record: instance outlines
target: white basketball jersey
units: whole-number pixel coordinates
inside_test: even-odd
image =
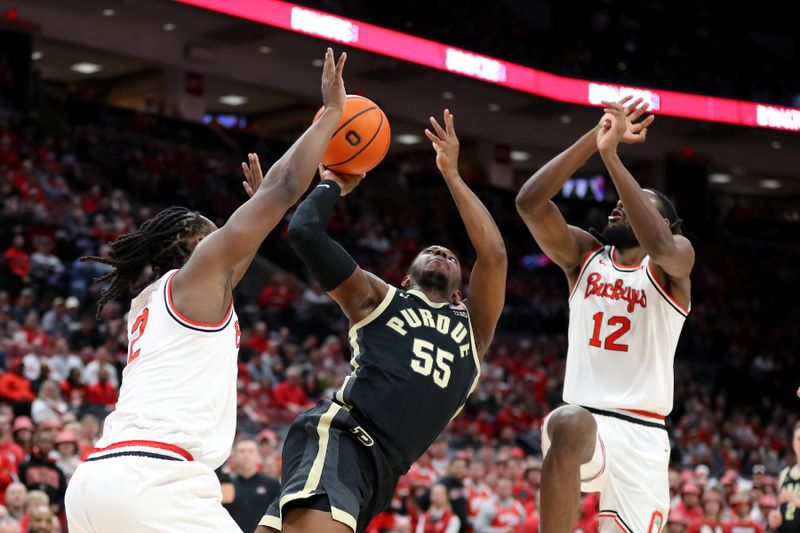
[[[569,300],[570,312],[564,398],[567,403],[602,409],[618,409],[637,412],[645,416],[653,414],[663,417],[671,412],[673,405],[674,376],[673,371],[674,354],[681,330],[689,310],[683,308],[660,285],[652,270],[649,255],[638,265],[621,265],[615,261],[615,249],[610,246],[603,246],[592,251],[584,262]]]
[[[170,289],[171,281],[177,270],[172,270],[146,288],[132,302],[128,320],[128,362],[123,372],[122,384],[116,408],[106,419],[103,435],[97,445],[98,449],[123,441],[157,441],[183,448],[197,460],[214,469],[220,466],[229,455],[235,434],[237,402],[237,362],[240,333],[238,321],[232,302],[224,319],[217,324],[201,324],[183,317],[173,305]]]

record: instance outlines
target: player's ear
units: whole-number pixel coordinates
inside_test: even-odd
[[[405,290],[409,290],[412,284],[410,275],[406,275],[401,282],[401,287]]]
[[[460,289],[456,289],[453,294],[452,296],[452,300],[454,304],[458,304],[462,301],[463,295]]]

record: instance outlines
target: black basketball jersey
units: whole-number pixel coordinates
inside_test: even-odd
[[[789,503],[782,503],[779,508],[783,521],[781,525],[776,531],[780,533],[800,533],[800,509]],[[800,477],[793,476],[793,467],[789,466],[782,472],[780,477],[781,481],[778,492],[789,491],[800,497]]]
[[[391,287],[385,298],[369,316],[351,328],[350,333],[352,371],[335,395],[336,401],[348,406],[382,447],[394,450],[403,458],[405,470],[423,453],[461,409],[477,383],[480,367],[468,312],[464,304],[432,303],[420,290],[405,291]]]

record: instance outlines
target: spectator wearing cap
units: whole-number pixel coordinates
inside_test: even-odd
[[[723,505],[722,496],[716,489],[709,489],[703,494],[702,501],[702,517],[696,519],[689,524],[687,529],[687,533],[723,533],[722,518]]]
[[[689,522],[689,519],[685,515],[677,514],[670,512],[668,518],[666,526],[663,530],[667,533],[686,533]]]
[[[751,519],[750,515],[752,508],[751,496],[749,491],[742,491],[734,495],[731,499],[731,505],[734,515],[732,520],[724,524],[724,533],[763,533],[763,527]]]
[[[14,441],[23,451],[26,456],[29,453],[32,445],[33,433],[36,428],[28,416],[19,416],[14,419],[12,426],[12,433]]]
[[[23,374],[23,362],[21,358],[15,358],[8,361],[8,370],[0,376],[0,400],[9,401],[13,403],[17,412],[27,410],[27,405],[35,399],[34,393],[31,389],[31,383]]]
[[[496,495],[484,503],[473,525],[475,533],[490,533],[519,532],[526,520],[526,512],[522,504],[513,497],[513,480],[509,476],[499,479],[496,488]]]
[[[64,473],[50,457],[50,453],[54,451],[55,439],[51,433],[42,431],[35,435],[33,447],[30,454],[30,459],[20,465],[19,470],[20,481],[24,483],[29,490],[42,490],[49,498],[50,502],[60,511],[63,507],[67,481]]]
[[[277,480],[258,471],[260,460],[257,442],[250,438],[242,438],[237,441],[233,447],[231,467],[231,479],[234,489],[234,500],[225,506],[231,516],[243,531],[254,531],[272,501],[280,493],[280,484]]]
[[[6,487],[4,496],[5,498],[5,506],[8,512],[9,516],[19,521],[25,513],[25,508],[27,501],[27,488],[23,483],[17,482],[12,482]]]
[[[670,512],[670,516],[679,516],[685,518],[685,526],[696,520],[702,518],[702,509],[700,506],[700,500],[701,490],[694,482],[685,482],[681,488],[681,499],[679,503],[673,507]]]
[[[70,333],[72,321],[66,310],[64,297],[55,297],[50,308],[44,315],[42,319],[42,330],[49,335],[55,335],[66,336]]]
[[[76,433],[69,429],[64,429],[58,432],[55,441],[57,456],[56,464],[64,473],[68,482],[81,462],[78,443],[78,437]]]
[[[32,402],[31,413],[31,417],[34,423],[38,425],[48,422],[60,422],[62,417],[67,411],[67,404],[63,400],[59,386],[54,380],[45,380],[40,387],[37,398]]]

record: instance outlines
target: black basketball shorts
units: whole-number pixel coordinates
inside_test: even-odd
[[[259,524],[281,530],[281,517],[288,509],[306,508],[330,511],[333,519],[348,526],[356,533],[362,533],[373,518],[389,505],[399,478],[380,447],[345,407],[329,400],[320,400],[315,407],[299,415],[288,432],[282,452],[282,475],[280,492]]]

